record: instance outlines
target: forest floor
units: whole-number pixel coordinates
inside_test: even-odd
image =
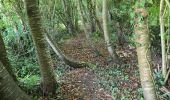
[[[59,47],[67,57],[76,60],[86,62],[91,66],[84,68],[79,68],[75,69],[70,67],[58,58],[55,54],[52,56],[55,70],[57,77],[58,88],[55,95],[49,97],[54,99],[51,100],[143,100],[143,93],[141,88],[139,74],[139,70],[137,66],[137,56],[135,51],[135,47],[132,46],[127,43],[120,46],[116,45],[116,52],[122,61],[121,65],[114,64],[110,58],[104,40],[100,38],[95,41],[94,44],[99,53],[97,56],[94,52],[92,48],[87,44],[86,38],[84,34],[79,34],[71,38],[65,40],[60,43]],[[31,70],[31,74],[29,76],[20,80],[23,84],[26,92],[34,97],[35,100],[48,100],[43,94],[39,86],[35,84],[40,80],[40,75],[36,71],[35,76]],[[160,57],[154,54],[153,58],[154,70],[154,77],[156,81],[156,89],[158,90],[162,81],[160,72],[155,72],[158,63],[160,66]],[[166,99],[161,99],[168,96],[158,92],[160,99],[158,100],[168,100]],[[37,87],[33,87],[29,89],[30,83],[34,83]],[[38,72],[38,64],[36,68]],[[34,65],[29,65],[29,66],[33,66]],[[28,66],[27,62],[26,65]]]
[[[113,100],[111,99],[118,100],[137,100],[141,99],[142,95],[141,87],[140,85],[139,74],[138,69],[136,65],[137,60],[136,57],[135,48],[126,44],[121,47],[117,47],[116,51],[119,56],[123,61],[123,62],[120,66],[116,65],[113,64],[109,57],[104,41],[101,39],[95,42],[94,44],[97,49],[101,53],[98,56],[94,55],[93,51],[88,45],[84,34],[79,34],[79,35],[73,38],[66,40],[60,47],[66,56],[76,60],[92,63],[94,65],[90,68],[77,69],[67,68],[58,74],[59,76],[59,81],[60,85],[59,94],[56,98],[66,100]],[[57,69],[58,71],[62,69],[57,64]]]

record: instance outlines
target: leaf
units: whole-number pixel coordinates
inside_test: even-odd
[[[133,18],[135,17],[135,13],[134,12],[130,12],[130,17]]]
[[[147,0],[148,3],[153,4],[153,1],[151,0]]]

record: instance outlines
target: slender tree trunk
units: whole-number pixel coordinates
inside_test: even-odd
[[[99,52],[95,47],[90,35],[90,31],[88,30],[88,26],[87,28],[85,21],[87,19],[83,16],[85,15],[82,9],[81,5],[82,1],[80,0],[78,2],[78,4],[80,16],[82,23],[82,27],[83,25],[84,32],[86,36],[87,41],[89,45],[93,50],[94,53],[96,53],[96,56],[100,54]]]
[[[107,0],[103,0],[103,24],[104,36],[107,47],[109,53],[115,62],[116,61],[118,60],[118,57],[116,53],[113,49],[111,45],[109,37],[107,23],[108,25],[107,20],[108,11],[107,4]]]
[[[86,40],[87,38],[89,45],[91,42],[89,33],[91,32],[88,32],[85,21],[86,19],[83,12],[81,5],[82,1],[80,0],[78,2],[79,11],[80,15],[81,22],[82,20],[82,25],[84,30],[85,36],[86,34]]]
[[[136,38],[136,48],[138,59],[138,63],[140,75],[141,84],[142,86],[145,100],[157,100],[156,91],[155,92],[154,77],[153,79],[151,68],[152,70],[151,57],[150,46],[149,33],[147,19],[147,15],[148,17],[146,10],[143,8],[142,8],[138,7],[140,8],[135,8],[135,12],[137,17],[135,19],[134,32],[135,32],[137,37]],[[142,15],[142,19],[141,17]]]
[[[165,0],[166,3],[169,9],[170,12],[170,1],[169,0]]]
[[[17,81],[17,79],[12,69],[12,67],[9,60],[7,56],[7,52],[6,51],[5,46],[1,33],[0,34],[0,60],[6,68],[6,69],[12,77],[14,80],[15,81]]]
[[[78,8],[77,6],[74,12],[75,15],[74,16],[75,21],[74,19],[74,26],[77,33],[79,30],[79,23],[78,22],[79,20],[77,10],[78,12]]]
[[[94,32],[96,32],[96,26],[94,17],[94,13],[93,10],[94,12],[93,7],[94,9],[93,5],[92,0],[87,0],[87,4],[89,15],[90,22],[91,30],[92,34]]]
[[[25,92],[21,90],[19,86],[18,86],[10,75],[6,68],[1,62],[0,60],[0,99],[3,100],[31,100],[31,99]]]
[[[166,56],[165,43],[165,38],[164,25],[163,17],[164,9],[164,0],[161,0],[160,3],[160,17],[159,15],[160,19],[159,17],[160,22],[160,26],[161,38],[161,43],[162,57],[162,73],[164,78],[165,78],[167,73],[166,60]]]
[[[97,11],[96,8],[96,0],[91,0],[93,3],[92,9],[93,11],[93,17],[96,23],[96,25],[101,33],[103,33],[103,29],[101,24],[96,14],[100,12],[95,12]]]
[[[88,67],[89,66],[88,63],[82,62],[77,61],[70,59],[64,55],[57,45],[55,45],[55,44],[51,38],[47,33],[46,35],[46,39],[48,43],[59,58],[64,62],[65,62],[65,64],[69,65],[71,67],[75,68],[79,68]]]
[[[31,29],[33,41],[34,41],[37,53],[38,60],[40,65],[40,69],[42,77],[43,92],[44,91],[46,93],[51,93],[55,91],[56,81],[55,75],[53,71],[53,69],[51,65],[50,55],[48,50],[48,46],[46,41],[45,38],[45,34],[43,34],[43,32],[41,24],[40,14],[38,6],[38,0],[26,0],[27,16],[28,14],[29,24]]]
[[[126,42],[124,37],[122,29],[121,24],[120,22],[115,22],[116,24],[115,25],[117,29],[118,42],[121,46],[122,45]]]
[[[62,0],[64,11],[65,14],[67,27],[70,34],[75,34],[75,28],[73,22],[73,17],[71,13],[72,13],[72,10],[70,0]],[[69,3],[70,3],[70,4],[69,5]]]

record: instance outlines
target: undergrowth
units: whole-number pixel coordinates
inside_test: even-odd
[[[103,67],[99,67],[99,64],[93,64],[89,63],[89,67],[88,69],[94,73],[97,77],[96,84],[97,82],[98,86],[104,90],[108,91],[109,94],[111,94],[113,99],[116,100],[126,100],[133,99],[144,100],[143,96],[143,92],[140,84],[138,67],[135,65],[126,64],[121,66],[115,65],[111,65]],[[29,51],[30,56],[26,55],[14,54],[11,50],[9,51],[8,52],[8,56],[12,65],[14,71],[19,81],[19,85],[29,94],[34,96],[35,100],[37,100],[38,96],[41,96],[42,94],[39,90],[39,86],[41,78],[40,73],[39,66],[37,60],[36,60],[35,52],[33,49],[30,53]],[[57,80],[59,81],[59,78],[64,75],[68,73],[72,70],[74,70],[74,69],[58,61],[54,66],[55,71]],[[163,79],[160,72],[157,72],[153,74],[156,81],[156,86],[155,84],[157,91],[158,91],[160,90],[159,89],[163,84]],[[167,95],[160,92],[157,93],[160,99],[167,100]],[[98,37],[100,36],[95,36]]]
[[[106,67],[98,67],[98,65],[89,64],[93,66],[87,68],[91,71],[97,76],[97,78],[96,82],[100,88],[105,90],[108,91],[109,94],[111,94],[114,100],[126,100],[133,99],[144,100],[142,92],[143,92],[141,87],[139,77],[139,73],[138,68],[133,65],[129,65],[127,64],[123,66],[120,66],[110,65]],[[29,58],[21,57],[20,58],[16,56],[10,55],[9,57],[14,70],[16,73],[17,78],[19,81],[19,85],[29,94],[31,94],[35,97],[33,98],[37,98],[38,95],[42,95],[41,92],[38,91],[39,87],[38,86],[40,82],[41,78],[40,77],[40,73],[39,68],[37,62]],[[68,66],[60,62],[54,66],[57,79],[62,76],[68,73],[73,69]],[[158,90],[163,84],[162,77],[160,72],[156,72],[158,73],[154,73],[154,77],[156,81],[156,89]],[[160,92],[157,92],[157,93],[161,99],[162,98],[163,100],[167,100],[167,95]]]

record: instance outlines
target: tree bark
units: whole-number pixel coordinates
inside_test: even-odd
[[[123,31],[122,30],[121,23],[119,22],[115,22],[116,24],[115,25],[117,29],[118,43],[119,45],[123,45],[126,41],[124,37]]]
[[[42,86],[44,92],[47,93],[53,93],[55,91],[56,81],[55,75],[53,71],[53,69],[51,65],[51,61],[50,56],[48,49],[48,46],[45,38],[45,34],[43,34],[43,30],[42,30],[40,14],[38,6],[38,0],[26,0],[27,16],[28,14],[29,24],[31,29],[32,35],[33,40],[36,48],[38,60],[40,65],[40,69],[42,77],[42,84],[43,88]]]
[[[94,8],[96,8],[96,0],[91,0],[92,4],[93,4],[92,8],[93,12],[93,17],[100,32],[103,33],[103,29],[101,24],[96,14],[100,12],[95,12],[98,11]]]
[[[82,1],[80,0],[78,2],[78,6],[81,20],[82,21],[82,25],[84,30],[85,36],[86,34],[86,38],[87,40],[89,45],[93,48],[94,46],[92,43],[92,41],[90,37],[90,34],[88,33],[90,33],[87,28],[86,25],[85,20],[87,19],[83,16],[85,15],[83,12],[81,5]]]
[[[75,34],[76,30],[75,31],[75,27],[73,23],[73,17],[71,13],[72,13],[72,10],[70,0],[62,0],[64,11],[66,19],[67,28],[69,33],[71,34]],[[70,4],[69,5],[69,3],[70,3]]]
[[[95,52],[97,56],[98,55],[101,53],[95,48],[93,41],[92,41],[90,32],[85,22],[86,18],[83,16],[85,15],[82,9],[81,5],[82,1],[80,0],[78,1],[78,5],[81,21],[82,19],[82,27],[83,25],[84,32],[86,36],[87,41],[90,47],[92,48],[94,54]]]
[[[138,58],[138,63],[140,75],[141,84],[142,86],[145,100],[157,100],[157,98],[155,88],[154,79],[152,75],[152,70],[151,57],[150,46],[149,33],[147,19],[147,15],[148,17],[146,10],[143,8],[137,7],[139,8],[135,8],[135,12],[137,17],[135,18],[134,31],[136,35],[136,50]],[[142,19],[141,17],[142,15]]]
[[[107,0],[103,0],[103,24],[104,36],[108,51],[110,55],[116,63],[118,59],[118,57],[116,53],[113,49],[110,42],[108,30],[107,23],[108,25],[107,20],[108,9],[107,6]]]
[[[69,65],[71,67],[75,68],[79,68],[88,67],[89,66],[88,63],[76,61],[74,60],[72,60],[66,57],[62,52],[56,44],[55,46],[55,44],[51,38],[47,33],[46,35],[46,39],[48,43],[59,58],[64,62],[65,62],[65,64]]]
[[[163,18],[164,8],[164,0],[161,0],[160,3],[160,16],[159,14],[160,28],[161,40],[161,44],[162,58],[162,72],[164,79],[166,76],[167,72],[166,59],[166,54],[165,41],[165,37],[164,24]]]
[[[94,32],[96,32],[96,26],[94,16],[94,10],[92,9],[94,9],[93,5],[92,0],[87,0],[87,7],[88,9],[90,22],[91,30],[92,34]]]
[[[1,34],[0,32],[0,60],[6,68],[6,69],[12,77],[14,80],[15,81],[17,81],[17,79],[12,69],[12,67],[9,60],[7,56],[7,52],[6,51],[5,46],[2,35]]]
[[[21,90],[19,86],[18,86],[10,75],[6,68],[1,62],[0,60],[0,96],[1,100],[31,100],[31,99],[25,92]]]

